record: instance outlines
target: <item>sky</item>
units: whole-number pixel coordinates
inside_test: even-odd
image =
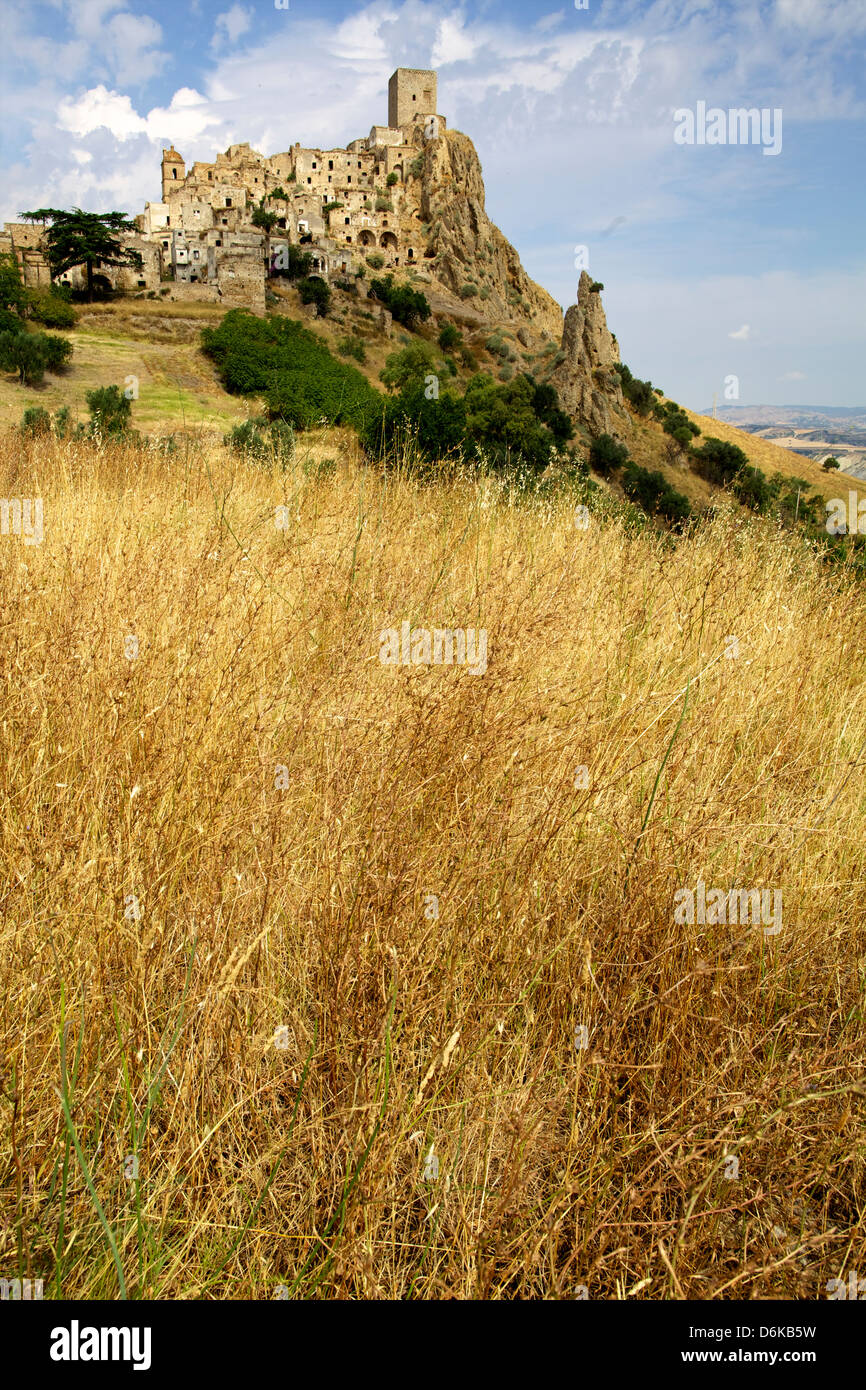
[[[528,272],[566,308],[576,299],[580,260],[601,283],[608,323],[631,370],[686,406],[777,404],[864,406],[866,392],[866,0],[591,0],[580,10],[573,1],[449,0],[236,0],[0,0],[3,42],[0,57],[0,219],[14,221],[22,210],[48,205],[136,213],[160,196],[160,150],[172,141],[190,164],[244,140],[266,155],[300,144],[340,147],[387,120],[387,79],[396,66],[438,69],[440,114],[473,139],[483,164],[488,214],[518,250]],[[728,141],[727,111],[743,106],[767,113],[762,144]],[[699,102],[710,113],[710,138],[700,144]]]

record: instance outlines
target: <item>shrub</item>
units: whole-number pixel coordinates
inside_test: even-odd
[[[449,351],[459,346],[462,342],[462,334],[453,323],[444,323],[438,337],[438,344],[443,351]]]
[[[0,308],[0,333],[20,333],[25,331],[23,322],[16,312],[6,308]]]
[[[696,471],[707,480],[717,485],[724,486],[731,482],[735,475],[749,466],[749,460],[743,451],[737,446],[709,436],[700,450],[692,448],[692,456],[695,461]]]
[[[415,178],[421,178],[424,168],[424,157],[419,155],[412,161],[408,167],[408,172]]]
[[[86,393],[85,398],[90,415],[90,432],[105,435],[121,435],[127,432],[130,423],[131,411],[131,400],[115,385],[95,389]]]
[[[590,286],[590,292],[600,292],[604,290],[604,283],[597,281],[593,281]]]
[[[76,313],[71,303],[59,294],[45,289],[29,289],[27,293],[27,302],[30,318],[48,327],[61,328],[72,328],[76,321]]]
[[[375,252],[365,257],[367,266],[374,270],[379,270],[385,265],[385,257],[381,253]]]
[[[366,351],[364,341],[359,337],[353,335],[342,338],[338,344],[338,351],[341,356],[353,358],[362,364],[366,362]]]
[[[288,279],[291,281],[308,277],[311,269],[313,260],[312,253],[303,251],[297,245],[289,244],[276,259],[276,265],[273,273]]]
[[[402,392],[411,386],[423,382],[428,375],[435,372],[435,362],[432,351],[427,343],[418,343],[391,354],[387,357],[385,366],[380,373],[380,379],[390,391]]]
[[[425,321],[430,317],[430,307],[426,297],[406,284],[395,284],[393,274],[389,274],[383,279],[372,279],[370,286],[370,294],[383,303],[392,314],[395,321],[409,328],[413,328],[418,320]]]
[[[489,300],[491,292],[489,288],[486,285],[481,288],[480,293],[480,298],[483,300]]]
[[[41,406],[31,406],[24,410],[21,422],[21,433],[33,437],[50,433],[52,428],[52,418],[49,412]]]
[[[393,211],[393,205],[390,199],[381,196],[376,198],[374,206],[376,212],[389,211]]]
[[[315,303],[319,316],[326,317],[330,308],[331,296],[331,290],[327,283],[319,276],[311,276],[298,282],[298,288],[302,303]]]
[[[823,471],[827,471],[838,470],[840,467],[839,461],[833,456],[828,456],[823,462],[822,467]]]
[[[628,497],[637,502],[648,515],[658,515],[675,524],[682,524],[691,514],[691,508],[687,498],[672,487],[660,472],[647,470],[629,459],[623,479],[623,489]]]
[[[628,460],[628,450],[626,446],[617,442],[613,437],[608,434],[604,433],[592,442],[589,459],[591,466],[598,472],[604,475],[608,474],[613,470],[624,466]]]
[[[459,294],[461,299],[465,300],[477,296],[479,292],[478,286],[473,282],[465,282],[460,287]]]
[[[614,369],[620,374],[623,394],[639,415],[646,416],[654,406],[652,385],[650,381],[643,381],[633,376],[629,368],[624,363],[614,363]]]
[[[394,171],[393,171],[387,175],[386,184],[387,187],[392,187],[398,184],[399,180],[398,174]]]
[[[460,358],[463,366],[473,371],[477,369],[477,359],[469,346],[463,346],[460,350]]]
[[[224,442],[231,450],[260,463],[280,463],[284,468],[294,452],[294,430],[282,419],[269,420],[265,417],[256,417],[233,427],[224,437]]]

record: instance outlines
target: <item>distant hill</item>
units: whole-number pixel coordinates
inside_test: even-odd
[[[804,457],[821,462],[830,454],[837,458],[843,471],[852,476],[866,478],[866,407],[833,407],[802,405],[761,405],[739,406],[726,405],[716,407],[716,418]],[[704,414],[713,415],[710,408]]]

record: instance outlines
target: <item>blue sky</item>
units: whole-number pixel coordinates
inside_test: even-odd
[[[23,208],[48,204],[136,212],[159,195],[159,150],[171,140],[190,161],[245,139],[267,154],[301,143],[343,145],[387,119],[387,78],[396,65],[438,68],[440,112],[473,139],[483,162],[489,214],[518,249],[528,271],[567,308],[576,296],[575,246],[588,247],[590,273],[605,284],[604,305],[626,363],[687,406],[705,408],[733,374],[739,382],[738,404],[866,405],[866,0],[630,0],[588,4],[479,0],[453,5],[444,0],[290,0],[286,10],[269,1],[67,0],[4,4],[0,141],[0,216],[12,221]],[[782,150],[765,156],[760,145],[676,144],[674,111],[706,106],[782,110]]]

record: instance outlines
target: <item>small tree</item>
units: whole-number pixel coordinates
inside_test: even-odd
[[[143,262],[140,253],[123,245],[120,234],[135,235],[138,229],[124,214],[117,212],[101,214],[87,213],[77,208],[69,212],[49,207],[19,214],[23,219],[50,225],[45,232],[46,253],[53,276],[58,276],[77,266],[85,266],[88,302],[92,301],[96,266],[127,266],[141,270]]]
[[[824,461],[821,468],[825,471],[839,470],[840,466],[839,461],[833,456],[828,456]]]
[[[441,330],[438,339],[438,344],[443,351],[447,352],[458,347],[462,344],[462,335],[453,323],[445,323]]]
[[[388,174],[385,186],[392,187],[399,183],[399,175],[394,171]]]
[[[16,331],[12,332],[0,332],[0,369],[17,372],[20,385],[41,382],[46,370],[57,371],[63,366],[72,354],[72,344],[67,340],[54,335]]]

